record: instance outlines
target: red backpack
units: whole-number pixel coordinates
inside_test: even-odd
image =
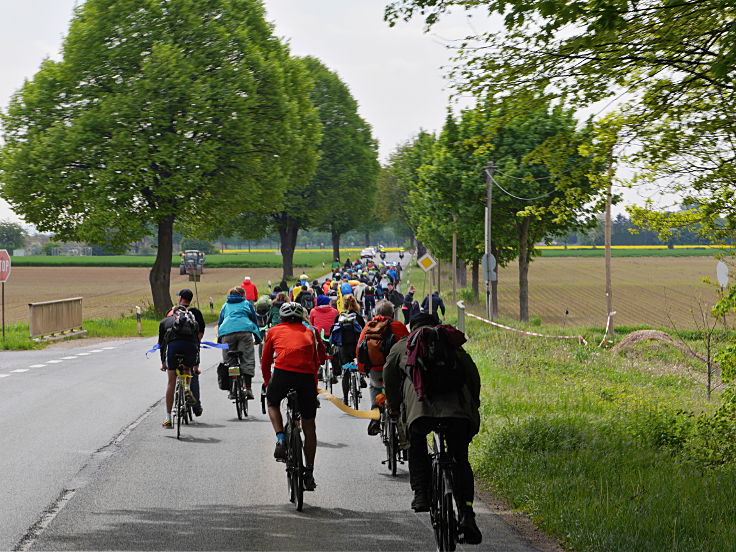
[[[358,345],[358,352],[357,354],[358,362],[364,365],[366,369],[383,366],[392,346],[397,341],[391,327],[392,319],[384,316],[377,316],[366,325],[364,338]]]

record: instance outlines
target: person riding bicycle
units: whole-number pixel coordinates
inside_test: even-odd
[[[166,428],[173,428],[171,413],[173,406],[179,360],[177,356],[181,358],[181,372],[185,375],[191,375],[193,367],[197,364],[199,351],[199,326],[192,312],[182,305],[178,305],[159,323],[159,334],[158,343],[160,348],[161,370],[166,371],[168,376],[165,397],[166,416],[162,426]],[[186,402],[193,406],[197,401],[190,387],[186,392]]]
[[[439,320],[435,314],[420,313],[411,320],[412,334],[400,340],[390,351],[383,370],[386,397],[389,411],[396,418],[403,402],[410,441],[409,458],[410,482],[414,495],[411,507],[417,512],[429,511],[431,480],[431,464],[427,448],[427,436],[440,420],[447,425],[446,439],[448,451],[455,464],[454,479],[458,496],[459,530],[467,544],[479,544],[482,539],[473,510],[474,488],[474,475],[468,460],[468,447],[474,435],[478,433],[480,425],[479,405],[480,376],[473,360],[456,342],[461,342],[465,339],[462,333],[450,326],[438,326],[449,342],[453,339],[452,345],[446,345],[447,350],[453,350],[456,372],[465,376],[457,382],[455,391],[430,393],[425,384],[421,399],[417,389],[414,369],[410,366],[422,353],[419,341],[415,336],[422,336],[421,331],[438,325]]]
[[[317,305],[309,314],[309,323],[317,332],[320,336],[323,334],[325,338],[329,338],[334,319],[339,315],[338,310],[331,305],[331,299],[326,295],[321,295],[317,297]],[[333,371],[332,384],[338,383]]]
[[[255,302],[259,296],[257,288],[255,284],[251,280],[251,276],[245,276],[241,286],[245,293],[245,298],[252,302]]]
[[[280,408],[281,402],[292,388],[296,391],[301,415],[304,438],[304,449],[306,460],[304,484],[306,490],[313,491],[316,487],[313,472],[317,443],[315,422],[317,405],[317,375],[319,368],[325,357],[324,346],[314,330],[306,325],[304,308],[299,303],[289,302],[283,304],[280,310],[281,323],[270,330],[267,335],[261,360],[262,372],[269,415],[277,440],[273,456],[278,460],[284,460],[287,453],[284,432],[283,420]],[[271,368],[275,362],[275,366],[272,375]]]
[[[246,395],[249,400],[254,398],[251,386],[252,378],[255,374],[255,361],[254,340],[257,345],[262,340],[255,311],[250,301],[245,298],[245,290],[241,287],[234,287],[229,290],[226,302],[222,307],[218,320],[218,339],[229,346],[228,350],[223,350],[223,361],[227,362],[232,352],[240,352],[240,373],[243,378]],[[231,390],[229,398],[234,399]]]
[[[189,306],[194,296],[193,292],[190,289],[184,288],[177,293],[179,305],[187,308],[194,316],[197,322],[199,329],[198,337],[201,343],[205,332],[205,322],[204,317],[199,308]],[[192,408],[193,413],[197,416],[201,416],[203,412],[199,381],[199,375],[202,373],[199,367],[200,363],[200,356],[198,349],[197,359],[192,369],[192,376],[190,384],[192,393],[195,397],[196,401]],[[166,315],[170,317],[173,313],[173,309]]]
[[[394,344],[410,333],[407,328],[402,322],[393,320],[394,316],[394,306],[388,301],[384,300],[379,302],[376,308],[376,316],[366,324],[358,339],[357,356],[359,371],[368,373],[370,381],[369,390],[372,409],[377,406],[376,400],[378,395],[382,393],[384,385],[383,374],[383,366],[388,355]],[[368,426],[368,435],[377,435],[380,431],[380,421],[371,419]],[[362,348],[366,353],[361,353]]]
[[[352,294],[344,297],[344,310],[334,318],[332,331],[330,339],[330,343],[336,346],[336,355],[339,360],[335,365],[334,373],[338,377],[342,372],[342,366],[355,360],[357,342],[361,331],[365,325],[365,321],[360,312],[360,307]],[[350,381],[349,374],[345,374],[342,379],[343,399],[345,405],[349,404],[349,387]],[[365,381],[361,373],[360,380],[361,387],[366,387]]]

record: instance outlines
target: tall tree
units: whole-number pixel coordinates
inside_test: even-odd
[[[190,233],[215,226],[239,212],[239,197],[258,204],[280,194],[287,182],[315,157],[315,147],[303,138],[303,119],[310,109],[308,79],[273,33],[260,0],[210,0],[202,3],[185,0],[89,0],[77,7],[63,47],[62,61],[45,60],[37,74],[18,91],[2,118],[5,142],[0,159],[1,194],[29,222],[64,239],[76,239],[120,248],[144,237],[149,223],[156,227],[158,242],[157,257],[149,277],[155,309],[163,313],[171,306],[170,285],[173,228],[177,227]],[[300,157],[308,160],[299,167],[293,166]]]
[[[20,224],[7,220],[0,220],[0,249],[7,249],[12,256],[15,249],[22,248],[27,234],[24,228]]]
[[[371,126],[358,114],[358,105],[346,84],[332,71],[316,58],[306,57],[304,61],[315,83],[311,96],[317,109],[322,127],[322,136],[319,147],[321,154],[312,183],[319,200],[328,204],[330,208],[322,211],[323,219],[320,228],[331,233],[334,258],[339,258],[340,236],[346,232],[357,228],[370,216],[373,205],[379,168],[376,140],[372,136]]]

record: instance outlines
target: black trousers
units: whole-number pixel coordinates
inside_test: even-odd
[[[437,418],[421,417],[414,421],[409,428],[410,449],[408,454],[410,475],[410,483],[413,491],[424,490],[428,492],[431,488],[431,463],[427,443],[427,435],[432,431],[436,424],[440,420],[447,424],[446,442],[448,451],[455,463],[454,480],[455,488],[460,500],[460,508],[464,509],[465,505],[474,503],[474,477],[468,458],[468,447],[472,438],[470,434],[470,422],[464,419],[456,418]]]

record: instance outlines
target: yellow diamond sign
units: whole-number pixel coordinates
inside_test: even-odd
[[[428,253],[418,259],[417,264],[423,271],[428,272],[437,265],[437,261]]]

